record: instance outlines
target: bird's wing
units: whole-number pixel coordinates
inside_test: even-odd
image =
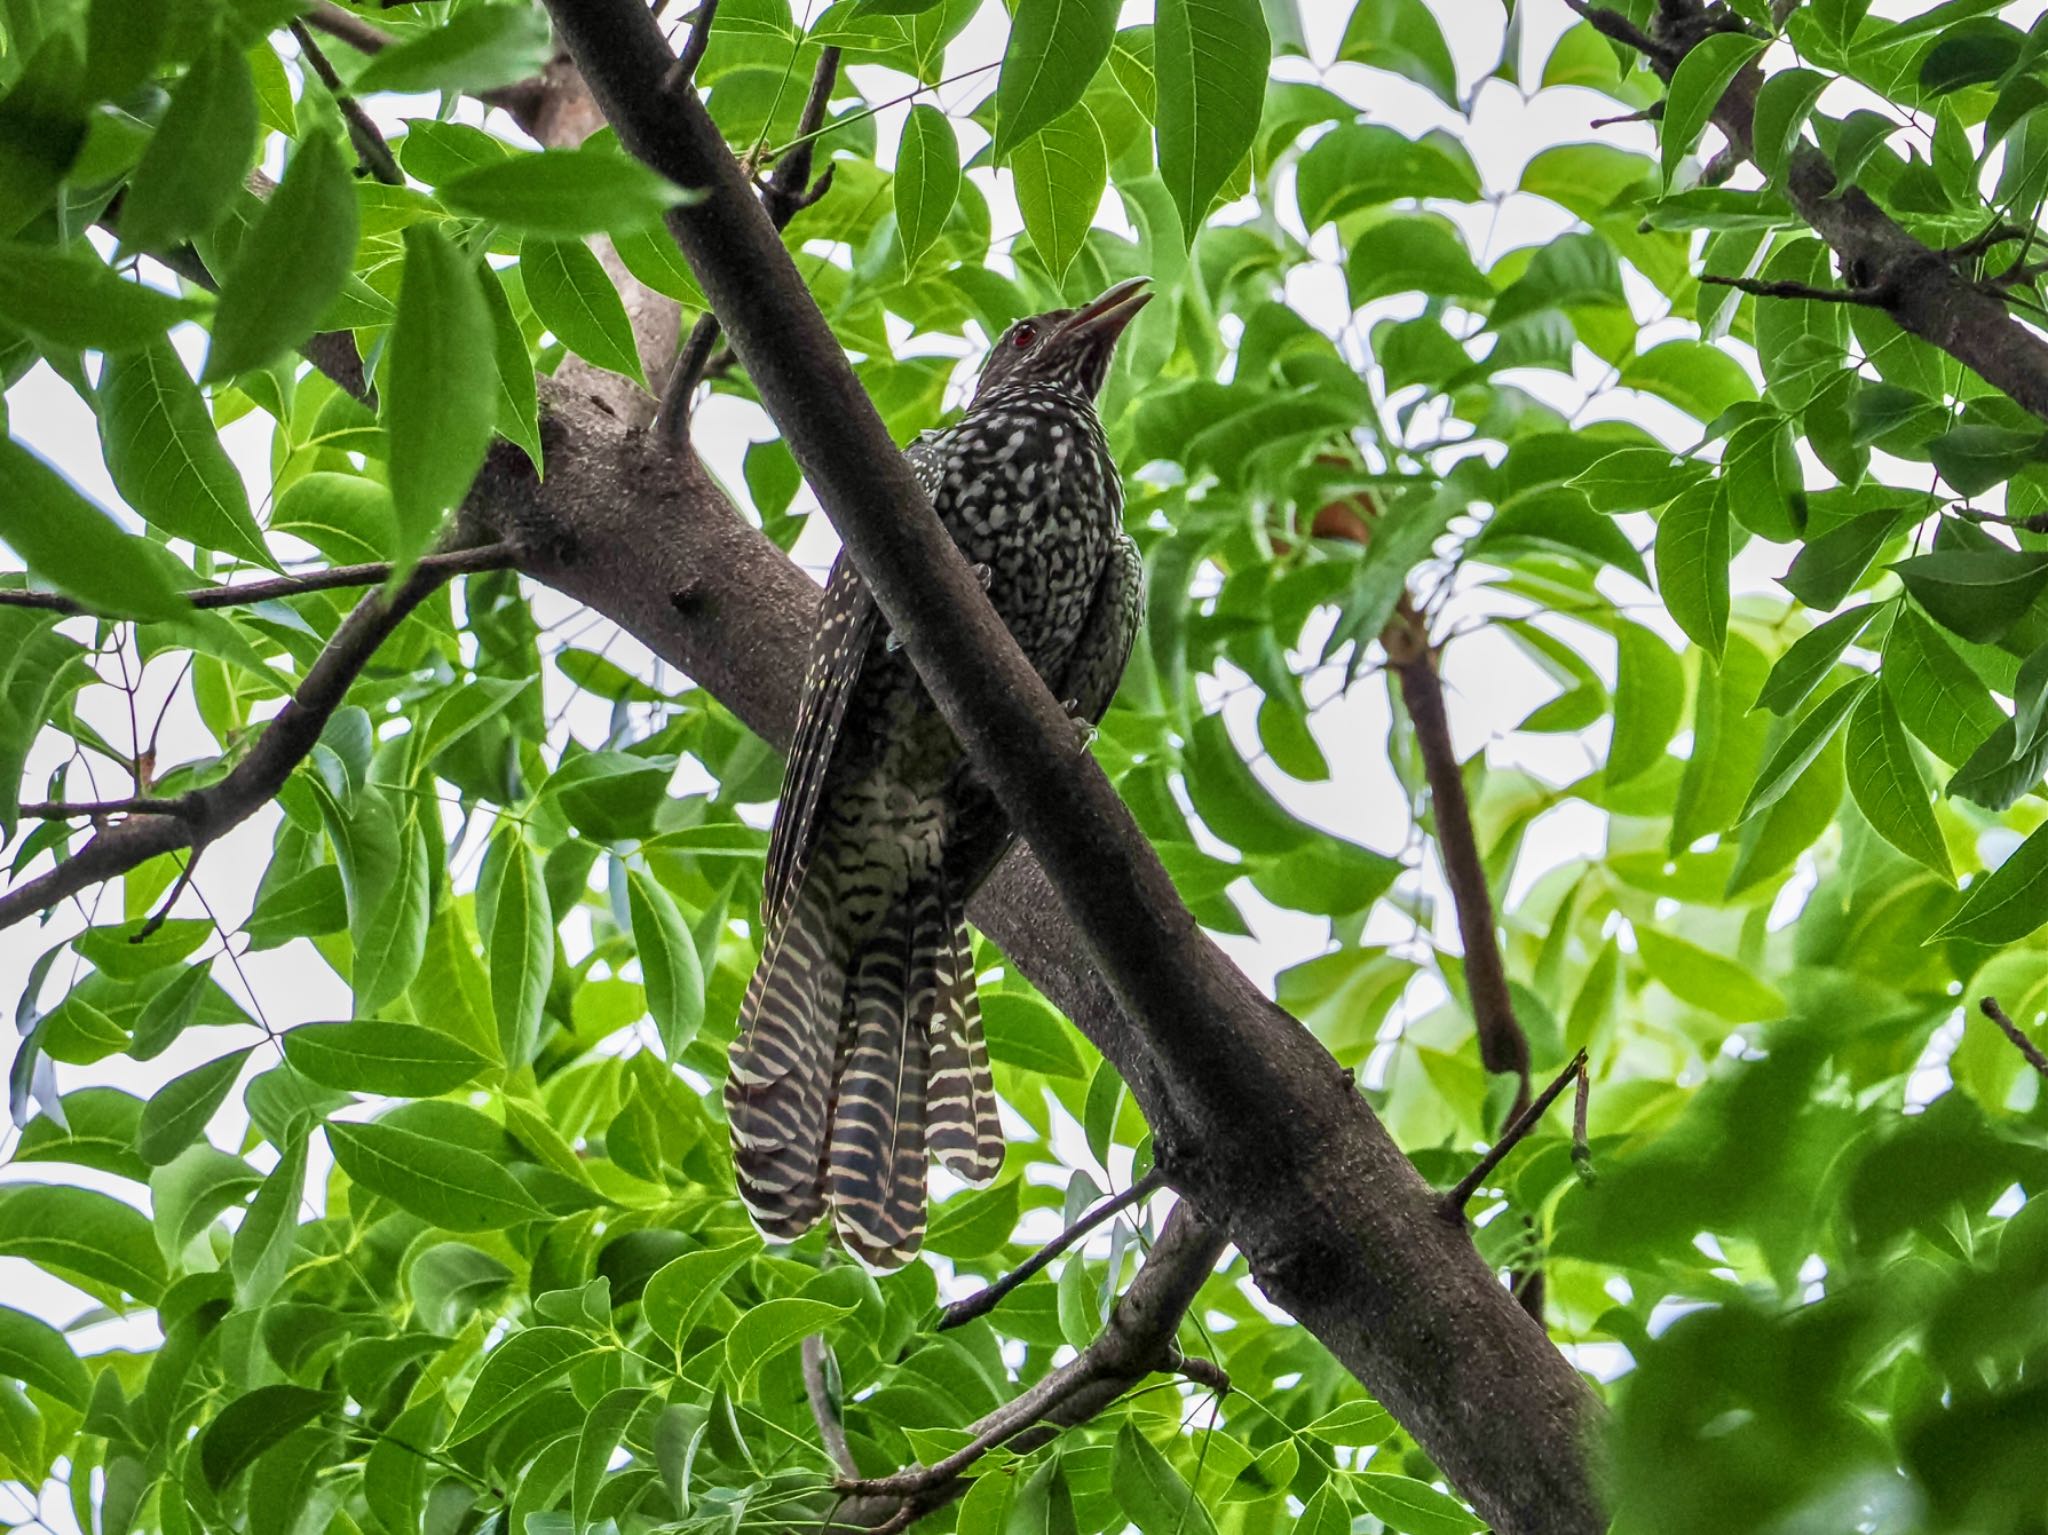
[[[768,852],[763,897],[763,912],[768,931],[774,932],[786,918],[818,840],[818,812],[830,764],[851,695],[855,690],[880,614],[852,562],[843,552],[832,568],[825,591],[820,626],[812,652]]]
[[[1056,691],[1062,702],[1075,702],[1078,715],[1092,724],[1100,722],[1116,692],[1144,616],[1144,568],[1141,554],[1129,536],[1117,535],[1097,584],[1089,614]]]

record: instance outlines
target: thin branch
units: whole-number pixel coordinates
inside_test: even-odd
[[[135,868],[154,857],[186,848],[199,850],[274,799],[298,764],[308,755],[353,682],[381,645],[417,605],[449,578],[447,569],[421,563],[393,596],[378,590],[366,595],[335,632],[294,693],[226,778],[187,797],[192,807],[186,813],[134,815],[100,831],[74,855],[46,873],[0,895],[0,930],[55,905],[77,893]]]
[[[37,820],[87,818],[97,820],[116,815],[161,815],[192,820],[202,820],[206,811],[197,791],[174,798],[143,796],[93,801],[59,801],[26,803],[20,806],[20,814]]]
[[[329,0],[321,0],[303,18],[306,25],[340,41],[368,57],[382,51],[395,41],[391,34]],[[546,72],[542,76],[472,93],[480,102],[506,111],[523,130],[532,135],[546,111],[553,90]]]
[[[2015,516],[2011,514],[1987,511],[1968,506],[1958,506],[1953,509],[1956,514],[1974,523],[1999,525],[2034,533],[2048,532],[2048,513],[2037,513]]]
[[[700,0],[689,35],[677,57],[668,82],[669,90],[683,89],[693,84],[696,70],[708,45],[719,0]]]
[[[1464,1208],[1472,1196],[1504,1159],[1530,1132],[1567,1085],[1579,1077],[1586,1063],[1586,1052],[1582,1049],[1566,1067],[1509,1126],[1498,1140],[1454,1187],[1443,1195],[1439,1205],[1440,1213],[1450,1220],[1462,1223]]]
[[[1414,728],[1433,807],[1437,846],[1446,882],[1451,891],[1464,955],[1465,974],[1482,1063],[1489,1073],[1514,1075],[1518,1080],[1514,1112],[1526,1106],[1530,1089],[1528,1039],[1516,1015],[1499,943],[1494,906],[1476,837],[1462,770],[1452,742],[1436,651],[1428,641],[1424,621],[1404,593],[1395,617],[1381,637]]]
[[[1698,279],[1702,284],[1732,288],[1748,295],[1780,299],[1840,303],[1884,308],[1889,301],[1889,291],[1881,287],[1825,288],[1795,281],[1765,280],[1737,276],[1702,273]]]
[[[822,49],[798,123],[798,137],[793,147],[779,160],[761,190],[761,201],[777,231],[786,228],[796,214],[824,197],[831,184],[831,166],[813,183],[814,146],[837,81],[841,50],[834,45]],[[657,439],[676,449],[687,443],[691,398],[703,380],[722,329],[716,315],[708,311],[695,322],[666,379],[654,424]],[[710,16],[701,12],[689,41],[694,46],[700,33],[708,31]],[[686,86],[696,63],[691,59],[688,70],[679,68],[682,85]]]
[[[1987,996],[1980,1001],[1980,1011],[2006,1035],[2029,1065],[2044,1078],[2048,1078],[2048,1057],[2035,1045],[2009,1016],[1995,998]]]
[[[387,562],[335,567],[237,584],[193,589],[183,594],[195,608],[214,609],[246,605],[335,589],[381,585],[390,578],[393,569]],[[510,542],[499,542],[421,556],[416,566],[445,578],[516,567],[523,551]],[[18,606],[81,616],[91,610],[58,593],[12,589],[0,591],[0,606]]]
[[[386,185],[403,186],[406,181],[381,131],[369,114],[349,91],[303,22],[294,19],[289,26],[304,59],[330,93],[346,122],[352,143],[363,166],[375,179]]]
[[[863,1502],[900,1503],[923,1512],[946,1501],[961,1475],[992,1448],[1088,1420],[1150,1373],[1174,1371],[1213,1389],[1228,1391],[1228,1377],[1211,1362],[1183,1358],[1174,1340],[1180,1323],[1229,1241],[1184,1202],[1176,1205],[1140,1271],[1114,1309],[1105,1330],[1074,1358],[972,1425],[970,1443],[935,1464],[910,1466],[883,1478],[842,1480],[837,1490]]]
[[[168,894],[155,913],[150,916],[129,939],[130,944],[138,944],[148,939],[162,928],[178,901],[190,884],[202,850],[194,850],[181,864],[176,878]]]
[[[1638,27],[1627,17],[1611,9],[1590,4],[1587,0],[1565,0],[1566,5],[1603,35],[1636,49],[1652,59],[1663,59],[1670,52],[1665,46]]]
[[[1589,1063],[1585,1051],[1578,1056],[1573,1125],[1572,1164],[1581,1183],[1590,1188],[1597,1180],[1597,1174],[1591,1160],[1588,1132],[1588,1122],[1591,1084]]]
[[[860,1476],[859,1467],[851,1451],[840,1415],[833,1401],[827,1374],[828,1346],[821,1334],[811,1334],[804,1338],[801,1347],[801,1364],[807,1399],[824,1447],[843,1477],[851,1479]]]
[[[1156,1166],[1122,1192],[1100,1202],[1015,1269],[978,1292],[944,1308],[935,1330],[944,1331],[991,1312],[1005,1297],[1048,1266],[1058,1256],[1108,1220],[1142,1202],[1166,1185],[1162,1171]]]

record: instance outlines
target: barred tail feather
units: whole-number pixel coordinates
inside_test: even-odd
[[[931,1068],[927,1139],[931,1151],[946,1168],[971,1183],[987,1183],[1001,1169],[1005,1148],[981,1018],[971,938],[962,908],[942,893],[920,917],[919,944],[935,956],[935,982],[929,1009],[913,1014],[913,1023],[924,1023],[930,1038]]]
[[[819,1220],[825,1208],[824,1170],[829,1109],[849,963],[827,882],[814,878],[803,881],[784,920],[770,936],[768,951],[753,977],[741,1010],[739,1033],[730,1050],[724,1095],[740,1195],[764,1234],[778,1240],[794,1240]]]
[[[935,980],[927,957],[915,952],[915,906],[906,904],[886,914],[880,933],[862,950],[851,989],[851,1048],[836,1084],[826,1179],[835,1230],[848,1250],[872,1268],[893,1269],[908,1261],[922,1245],[926,1218],[926,1087],[929,1068],[927,1035],[907,1024],[917,1006],[931,993]]]

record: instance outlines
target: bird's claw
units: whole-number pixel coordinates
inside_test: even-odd
[[[1063,701],[1063,707],[1075,732],[1078,750],[1085,753],[1092,743],[1098,732],[1097,726],[1083,716],[1081,702],[1077,699],[1070,698]]]
[[[978,583],[984,592],[991,588],[993,572],[990,564],[977,562],[971,565],[971,569]]]

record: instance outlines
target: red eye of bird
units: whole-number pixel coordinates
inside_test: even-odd
[[[1020,350],[1030,347],[1038,337],[1038,329],[1033,325],[1027,322],[1018,325],[1013,332],[1012,337],[1013,345]]]

